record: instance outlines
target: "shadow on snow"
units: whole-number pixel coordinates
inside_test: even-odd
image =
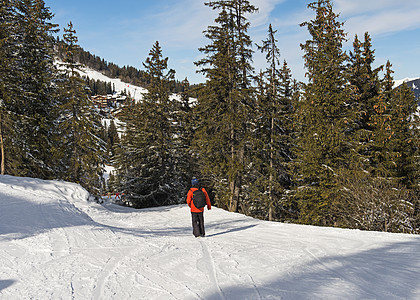
[[[4,289],[5,289],[13,285],[16,281],[14,280],[0,280],[0,292]]]
[[[314,259],[309,263],[296,267],[296,271],[262,284],[243,286],[221,286],[220,291],[206,295],[204,299],[272,299],[275,294],[277,299],[292,299],[296,300],[305,299],[420,299],[420,238],[409,242],[394,243],[383,247],[343,256],[328,256],[319,258],[307,252]]]

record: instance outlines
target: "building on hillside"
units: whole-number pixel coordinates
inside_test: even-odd
[[[110,107],[116,107],[122,104],[123,104],[127,97],[127,96],[116,93],[115,94],[101,95],[96,95],[91,97],[92,103],[100,109],[104,109]]]
[[[91,99],[94,105],[99,108],[102,109],[107,108],[108,106],[108,97],[103,95],[94,95],[96,96],[92,96]]]

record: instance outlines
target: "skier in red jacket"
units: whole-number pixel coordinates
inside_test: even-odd
[[[201,190],[205,197],[205,205],[207,205],[207,209],[211,211],[211,203],[208,194],[205,189],[200,186],[199,179],[193,178],[191,182],[192,186],[188,192],[187,197],[187,204],[191,209],[192,219],[193,235],[196,237],[205,237],[204,220],[204,206],[200,208],[197,208],[194,203],[194,197],[200,197],[199,192]]]

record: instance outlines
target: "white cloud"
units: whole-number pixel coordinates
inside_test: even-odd
[[[160,12],[152,16],[156,21],[157,26],[151,28],[155,33],[157,35],[162,37],[171,47],[177,45],[184,46],[187,48],[195,44],[203,38],[203,32],[207,27],[207,25],[212,23],[215,17],[212,9],[204,5],[204,1],[190,0],[184,0],[182,1],[177,1]]]
[[[359,15],[351,18],[346,21],[345,26],[346,30],[348,30],[350,34],[354,36],[355,32],[360,35],[367,31],[373,35],[379,35],[397,32],[403,30],[414,29],[420,27],[420,8],[413,13],[408,14],[406,11],[387,11],[380,14],[372,15]]]
[[[372,35],[380,35],[393,33],[404,30],[420,28],[420,1],[416,0],[406,0],[402,1],[388,0],[355,0],[351,1],[345,0],[336,0],[334,9],[341,17],[345,22],[345,28],[349,33],[351,39],[356,33],[360,35],[367,31]]]
[[[270,21],[270,16],[272,12],[275,8],[278,5],[287,1],[288,0],[253,0],[255,1],[251,1],[251,4],[258,8],[258,12],[250,16],[249,19],[250,22],[252,27],[257,27],[267,25]]]

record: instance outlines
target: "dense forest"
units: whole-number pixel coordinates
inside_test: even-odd
[[[54,38],[58,26],[51,24],[52,14],[42,0],[1,0],[0,15],[0,118],[1,174],[65,180],[79,183],[97,196],[106,190],[102,177],[104,163],[112,163],[116,170],[108,188],[126,194],[126,204],[138,208],[183,203],[192,177],[197,177],[210,192],[212,200],[218,207],[267,220],[395,232],[419,233],[420,217],[420,129],[418,108],[414,94],[405,84],[393,90],[392,66],[389,61],[375,68],[375,53],[369,33],[353,37],[353,49],[347,53],[342,49],[347,36],[330,0],[318,0],[308,4],[315,17],[299,25],[308,29],[311,38],[301,43],[307,78],[307,83],[295,81],[286,61],[280,59],[281,46],[276,38],[276,31],[270,24],[265,41],[257,41],[257,49],[266,55],[267,68],[256,74],[252,64],[254,42],[248,34],[250,24],[246,17],[259,10],[247,0],[214,0],[204,4],[219,14],[204,33],[209,43],[199,48],[204,57],[195,63],[207,81],[198,87],[190,87],[187,80],[175,82],[175,70],[168,70],[167,60],[158,41],[153,45],[141,71],[128,67],[120,68],[84,51],[78,46],[76,33],[71,22],[64,28],[62,40]],[[139,103],[127,102],[118,118],[125,129],[119,139],[113,122],[109,129],[102,126],[98,112],[90,103],[91,88],[76,70],[81,63],[127,81],[147,87],[149,92]],[[58,70],[53,63],[57,52],[66,67]],[[171,101],[170,96],[175,90],[179,93],[181,101]],[[197,97],[195,102],[189,101],[191,96]]]

